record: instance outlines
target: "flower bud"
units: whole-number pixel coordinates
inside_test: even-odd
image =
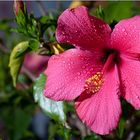
[[[20,10],[24,13],[24,4],[22,0],[14,0],[14,7],[13,5],[15,15],[17,16],[18,15]]]

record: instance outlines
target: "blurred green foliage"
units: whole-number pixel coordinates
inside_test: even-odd
[[[132,1],[121,1],[117,2],[116,0],[116,2],[110,1],[108,5],[106,5],[108,6],[104,8],[105,15],[105,19],[107,22],[111,22],[113,20],[120,21],[122,19],[131,17],[133,14],[134,2]]]

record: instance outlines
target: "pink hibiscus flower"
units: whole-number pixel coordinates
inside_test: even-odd
[[[45,73],[48,77],[45,88],[44,92],[45,96],[50,98],[54,100],[65,100],[70,101],[75,99],[75,107],[78,115],[81,120],[93,131],[99,134],[107,134],[111,132],[115,128],[116,128],[120,118],[121,112],[121,108],[120,97],[122,97],[130,103],[134,107],[139,110],[140,106],[140,84],[139,80],[140,76],[140,63],[139,59],[140,49],[140,16],[136,16],[132,18],[123,20],[118,23],[112,31],[110,27],[103,21],[95,17],[89,15],[86,7],[81,6],[75,9],[68,9],[62,13],[58,20],[58,25],[56,34],[57,40],[61,43],[68,43],[74,45],[76,49],[71,49],[61,54],[52,56],[48,63],[48,67]]]

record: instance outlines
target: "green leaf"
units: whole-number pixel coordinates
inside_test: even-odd
[[[83,140],[101,140],[100,136],[99,136],[95,134],[90,134],[92,135],[89,135],[83,138]]]
[[[13,19],[2,19],[4,20],[0,20],[0,30],[5,30],[3,31],[7,30],[10,30],[10,22],[13,22]]]
[[[40,106],[43,110],[48,115],[53,119],[57,121],[62,121],[60,122],[64,123],[66,118],[65,119],[64,106],[62,101],[54,101],[45,97],[43,94],[43,92],[46,80],[46,76],[43,74],[41,74],[39,78],[36,81],[34,87],[34,97],[35,101],[39,103]]]
[[[38,39],[39,37],[39,31],[37,27],[37,22],[34,16],[32,15],[34,14],[27,14],[25,11],[25,13],[20,10],[17,16],[16,17],[17,28],[16,29],[12,29],[12,31],[23,34],[25,36],[29,38]]]
[[[26,23],[27,18],[27,14],[25,14],[21,9],[16,17],[16,21],[19,26],[24,26]]]
[[[105,20],[109,23],[113,20],[114,20],[118,21],[122,19],[131,17],[133,13],[132,10],[134,6],[132,1],[121,1],[111,2],[112,1],[108,2],[108,4],[106,8],[104,8],[105,16]]]
[[[118,134],[119,138],[122,138],[124,133],[125,128],[125,124],[126,122],[124,118],[121,118],[120,123],[119,121]]]
[[[40,26],[38,26],[40,34],[41,39],[42,38],[44,33],[45,33],[45,32],[50,26],[52,28],[53,26],[56,30],[57,23],[57,20],[52,18],[53,17],[48,16],[45,16],[41,17],[38,21],[38,25]]]
[[[104,20],[105,19],[105,15],[102,7],[101,6],[100,4],[99,6],[96,10],[96,15],[99,19],[100,18]]]
[[[37,51],[39,47],[40,42],[39,41],[34,39],[33,41],[33,39],[29,41],[29,48],[34,51]]]
[[[23,61],[24,55],[27,50],[29,45],[28,46],[28,41],[23,41],[25,42],[20,42],[17,46],[16,45],[11,53],[9,62],[10,72],[11,75],[13,80],[13,85],[16,86],[16,84],[18,76],[21,66],[21,65]]]

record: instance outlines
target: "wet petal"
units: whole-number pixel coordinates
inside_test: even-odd
[[[130,104],[137,109],[140,109],[140,61],[136,60],[132,60],[132,59],[121,56],[122,57],[120,69],[121,76],[122,82],[122,93],[123,91],[122,95]]]
[[[135,17],[123,20],[118,23],[115,27],[112,33],[111,37],[111,41],[112,47],[119,50],[123,52],[134,53],[140,53],[140,16],[135,16]]]
[[[80,7],[73,9],[68,9],[63,12],[60,16],[58,20],[58,23],[56,35],[57,40],[62,43],[68,43],[74,45],[75,47],[77,46],[85,50],[91,50],[95,49],[95,47],[99,49],[102,47],[106,47],[108,45],[110,38],[111,30],[109,26],[103,21],[95,17],[89,15],[88,12],[87,8],[83,6],[80,6]]]
[[[121,112],[121,106],[118,93],[119,93],[119,81],[117,69],[116,67],[112,69],[112,70],[105,74],[104,81],[104,83],[102,87],[99,92],[95,93],[90,97],[87,95],[83,93],[77,101],[76,103],[76,107],[77,113],[78,115],[85,124],[93,131],[101,135],[108,134],[115,128],[116,128],[119,121],[120,116]]]
[[[67,51],[59,55],[54,55],[56,56],[51,57],[48,63],[48,67],[45,73],[47,76],[48,77],[47,80],[44,93],[46,94],[44,95],[54,100],[70,100],[74,99],[78,96],[80,95],[83,90],[85,82],[85,80],[98,71],[101,71],[102,65],[99,60],[100,58],[100,54],[94,54],[87,51],[84,51],[76,49],[72,49]]]

